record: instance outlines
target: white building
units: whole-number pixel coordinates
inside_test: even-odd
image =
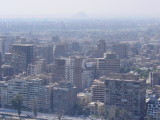
[[[36,104],[37,109],[40,110],[51,110],[52,108],[51,104],[52,98],[51,94],[53,85],[44,85],[44,80],[39,78],[25,77],[21,77],[19,78],[15,78],[10,80],[6,82],[0,82],[0,105],[5,106],[12,106],[12,99],[17,95],[21,95],[22,97],[22,104],[25,108],[30,109],[32,109],[34,104]]]
[[[27,83],[26,79],[22,79],[17,78],[10,80],[8,82],[8,100],[7,98],[8,102],[8,106],[12,106],[12,99],[18,94],[20,94],[22,96],[23,102],[23,106],[27,106],[27,95],[28,97]]]
[[[65,78],[66,80],[71,82],[74,83],[75,81],[74,82],[75,78],[75,60],[69,57],[70,58],[66,59],[65,72]]]
[[[77,87],[78,91],[81,91],[82,89],[82,70],[83,72],[82,65],[82,58],[78,57],[68,57],[70,58],[66,59],[65,72],[65,80],[70,82],[72,83]]]

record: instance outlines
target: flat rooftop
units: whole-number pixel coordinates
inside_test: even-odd
[[[35,44],[12,44],[12,46],[33,46]]]

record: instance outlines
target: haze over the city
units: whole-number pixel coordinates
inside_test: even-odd
[[[0,0],[0,120],[62,120],[160,120],[160,0]]]
[[[82,11],[91,17],[100,16],[106,17],[109,16],[154,16],[159,17],[160,15],[160,6],[159,8],[160,1],[158,0],[0,0],[0,8],[1,8],[0,12],[0,16],[1,18],[6,17],[70,17],[76,14],[81,11]]]

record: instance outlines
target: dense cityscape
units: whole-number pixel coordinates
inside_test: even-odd
[[[0,19],[0,51],[1,55],[0,60],[0,107],[0,118],[4,118],[8,117],[14,120],[20,119],[65,120],[136,120],[160,120],[160,19],[142,19],[140,18],[135,20],[131,19],[90,19],[84,18],[82,19]]]

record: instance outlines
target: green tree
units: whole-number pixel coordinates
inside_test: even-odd
[[[20,95],[16,95],[12,100],[12,105],[15,110],[17,110],[18,115],[20,116],[21,112],[22,104],[22,96]]]
[[[64,111],[61,111],[57,112],[57,114],[58,120],[62,120],[63,112]]]

